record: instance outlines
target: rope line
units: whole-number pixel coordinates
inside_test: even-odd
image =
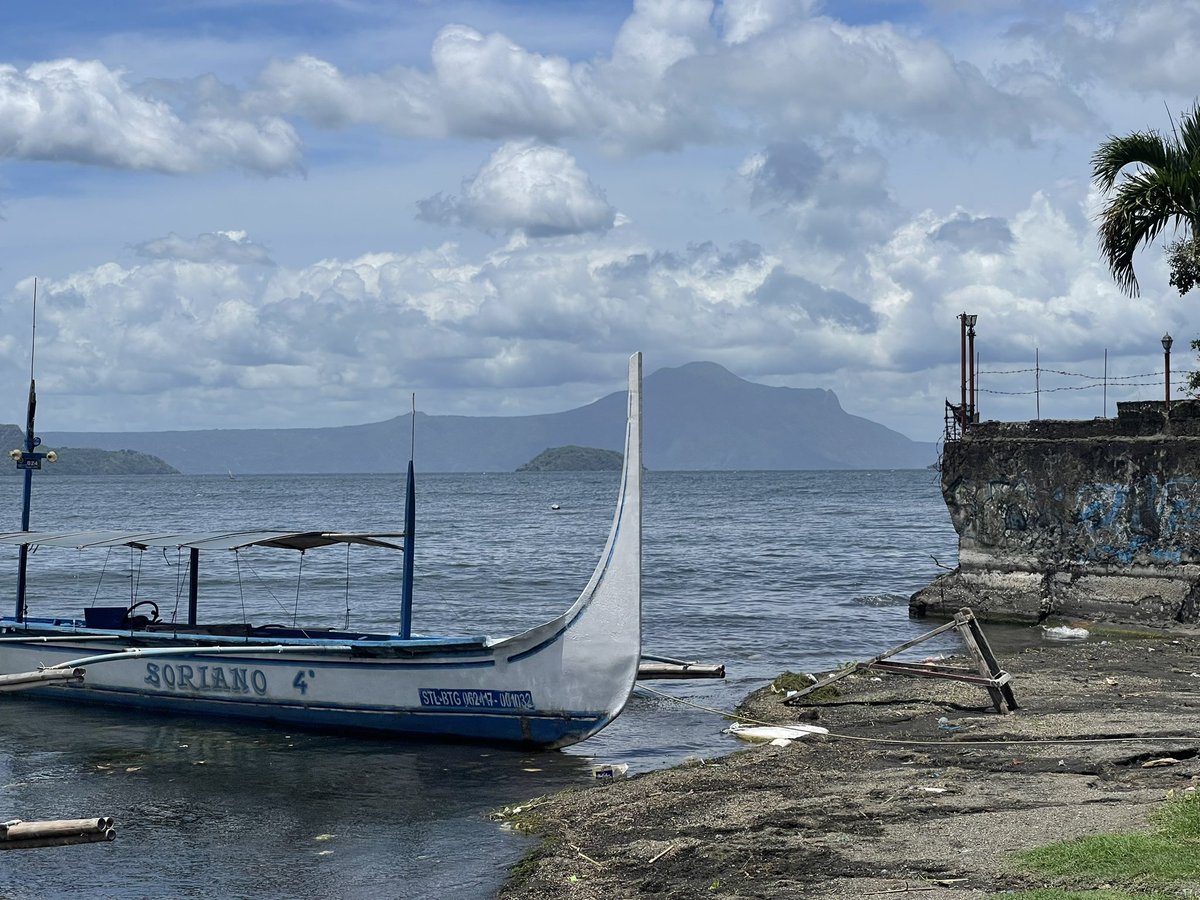
[[[918,740],[870,737],[829,732],[825,737],[832,739],[901,746],[955,746],[960,748],[976,746],[1027,746],[1122,743],[1187,742],[1197,742],[1200,738],[1194,735],[1139,737],[1083,738],[985,740],[976,741],[952,740]],[[771,727],[789,727],[786,723],[768,722],[696,703],[638,683],[635,688],[684,705],[730,719]]]

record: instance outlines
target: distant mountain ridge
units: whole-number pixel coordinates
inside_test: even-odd
[[[648,374],[644,384],[644,439],[646,467],[655,470],[885,469],[926,467],[936,459],[934,444],[914,441],[882,425],[845,412],[833,391],[767,386],[743,380],[716,363],[697,362]],[[407,465],[411,414],[379,422],[346,427],[145,432],[56,432],[43,435],[47,446],[79,445],[107,449],[131,449],[157,456],[184,473],[289,473],[400,472]],[[573,445],[623,451],[626,392],[619,391],[571,411],[531,416],[477,417],[416,414],[416,461],[425,472],[512,471],[546,448]]]

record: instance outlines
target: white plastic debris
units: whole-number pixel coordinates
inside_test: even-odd
[[[801,740],[816,735],[823,735],[828,734],[828,729],[813,725],[765,726],[740,723],[735,723],[724,731],[743,740],[755,742],[770,742],[778,739],[793,740]]]
[[[784,738],[777,738],[770,741],[770,746],[783,747],[789,747],[793,742],[791,739]]]
[[[618,764],[608,764],[593,766],[592,771],[593,777],[598,781],[607,782],[625,777],[630,765],[622,763]]]
[[[1065,626],[1043,627],[1043,635],[1046,639],[1051,640],[1067,641],[1072,640],[1086,640],[1090,635],[1089,629],[1080,627],[1073,627]]]

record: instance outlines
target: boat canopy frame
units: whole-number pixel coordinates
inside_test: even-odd
[[[163,548],[214,551],[233,551],[258,546],[300,551],[341,544],[353,544],[403,550],[403,546],[392,541],[405,537],[405,532],[362,532],[288,531],[255,529],[246,531],[164,532],[85,531],[63,532],[43,532],[21,531],[0,533],[0,544],[55,547],[80,550],[126,546],[138,550]]]
[[[409,532],[355,532],[289,531],[256,529],[244,531],[189,531],[185,532],[107,531],[36,532],[24,531],[0,533],[0,545],[18,545],[24,554],[30,547],[50,547],[81,550],[127,547],[141,551],[152,549],[189,550],[188,603],[186,625],[194,628],[198,623],[199,587],[198,576],[200,551],[237,551],[253,547],[265,547],[305,552],[312,549],[336,545],[358,545],[404,551],[412,546]],[[408,539],[404,545],[392,542],[398,538]]]

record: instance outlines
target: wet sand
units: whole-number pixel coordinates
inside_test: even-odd
[[[838,682],[839,696],[829,702],[791,708],[767,687],[748,698],[739,712],[764,722],[821,724],[832,735],[780,747],[752,744],[742,753],[543,798],[517,818],[543,838],[541,844],[516,867],[499,896],[505,900],[663,898],[851,898],[909,896],[954,900],[1048,883],[1014,867],[1012,852],[1086,834],[1144,828],[1148,812],[1200,780],[1200,632],[1186,629],[1139,639],[1050,644],[1001,657],[1020,709],[1004,716],[995,712],[984,688],[931,679],[863,673]],[[1083,743],[986,743],[1067,740]]]

